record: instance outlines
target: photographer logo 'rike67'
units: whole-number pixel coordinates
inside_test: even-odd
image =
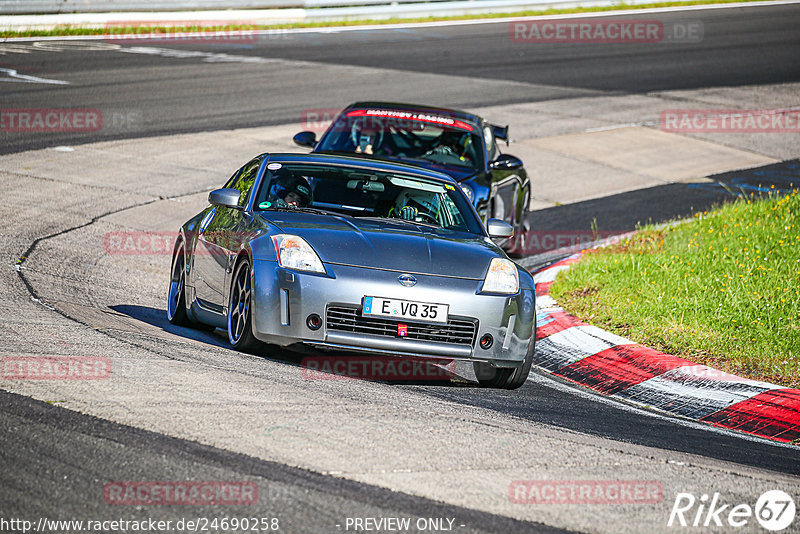
[[[754,515],[761,527],[770,531],[777,531],[784,530],[792,524],[796,515],[795,503],[791,496],[780,490],[772,490],[764,493],[757,500],[754,507],[746,503],[733,504],[724,502],[720,494],[715,492],[712,496],[704,494],[697,498],[692,493],[678,493],[672,508],[667,524],[670,527],[727,527],[740,528],[749,524]]]

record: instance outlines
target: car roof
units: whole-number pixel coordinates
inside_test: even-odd
[[[410,111],[445,115],[453,118],[457,118],[463,121],[468,121],[476,125],[481,125],[484,120],[478,115],[460,110],[449,108],[433,107],[435,106],[404,103],[398,103],[375,101],[361,101],[349,105],[345,110],[375,108],[382,109]]]
[[[407,164],[373,159],[365,157],[311,153],[307,154],[289,153],[267,153],[268,162],[347,165],[367,169],[372,169],[387,172],[395,172],[414,175],[440,182],[455,184],[457,183],[452,177],[446,174]]]

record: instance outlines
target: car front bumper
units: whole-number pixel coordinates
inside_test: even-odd
[[[533,288],[524,287],[515,295],[480,294],[481,280],[465,279],[416,274],[417,284],[411,288],[401,285],[398,280],[399,272],[330,264],[326,264],[327,273],[321,274],[295,271],[281,267],[275,261],[255,260],[254,264],[252,302],[254,335],[262,341],[281,346],[304,344],[318,349],[351,351],[400,356],[414,356],[491,362],[498,366],[516,365],[523,361],[535,334],[535,308]],[[449,325],[431,327],[419,322],[384,318],[380,320],[384,328],[379,334],[370,328],[344,328],[328,314],[333,310],[349,309],[356,320],[361,321],[361,305],[363,296],[374,296],[449,305]],[[409,330],[415,329],[415,338],[398,336],[396,329],[398,323],[408,324]],[[314,313],[322,319],[321,327],[315,331],[307,325],[307,318]],[[486,334],[492,335],[493,343],[488,349],[480,348],[479,340]],[[463,333],[467,324],[474,324],[474,333],[468,340]],[[461,333],[456,339],[441,333],[449,328]]]

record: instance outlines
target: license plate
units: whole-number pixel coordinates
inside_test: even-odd
[[[365,296],[363,300],[363,315],[380,316],[388,317],[397,319],[414,320],[427,322],[446,323],[448,316],[449,306],[445,304],[437,304],[369,296]]]

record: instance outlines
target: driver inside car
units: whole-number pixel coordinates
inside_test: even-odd
[[[394,206],[390,210],[388,216],[405,220],[410,221],[434,223],[439,224],[437,217],[438,210],[430,193],[420,191],[404,190],[398,196],[395,200]]]
[[[361,120],[353,123],[350,134],[350,140],[354,146],[354,152],[359,154],[376,155],[390,155],[394,152],[386,141],[392,137],[390,136],[381,124],[370,124],[365,120]]]
[[[267,202],[261,204],[265,207],[288,208],[300,208],[309,206],[312,201],[312,192],[307,180],[301,177],[295,176],[289,172],[285,172],[275,179],[271,187]]]
[[[463,162],[472,162],[470,146],[472,141],[470,134],[456,131],[444,131],[438,138],[435,146],[424,155],[441,155],[457,159]]]

